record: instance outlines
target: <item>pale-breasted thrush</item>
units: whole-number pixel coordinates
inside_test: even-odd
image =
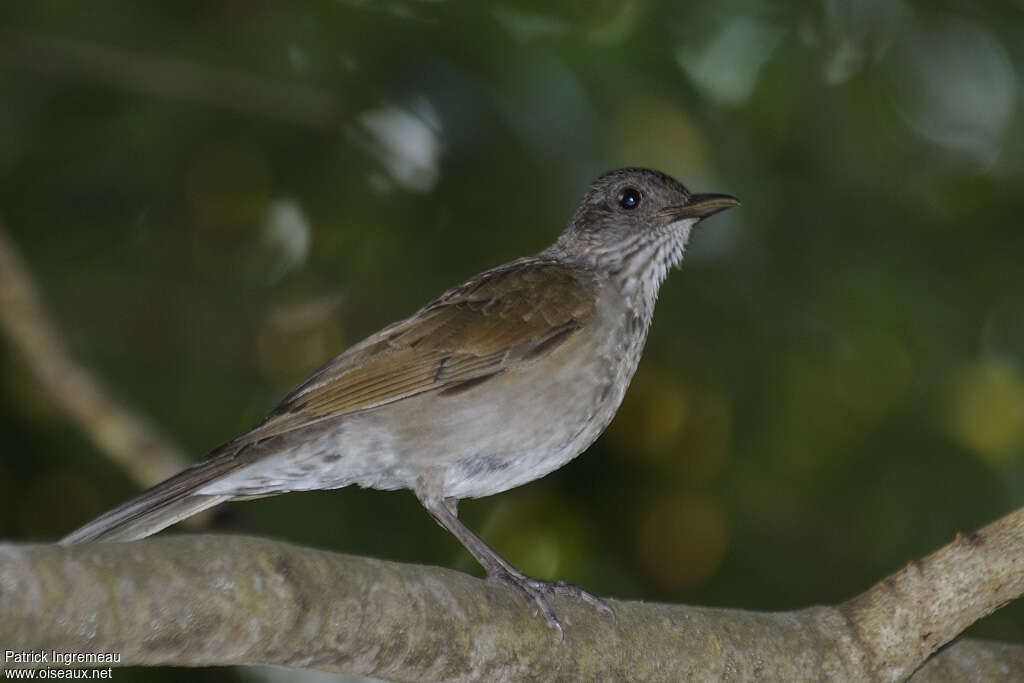
[[[583,452],[608,425],[620,404],[642,353],[659,288],[671,267],[680,263],[694,224],[739,202],[723,194],[692,194],[672,177],[647,169],[621,169],[603,175],[592,184],[556,243],[539,253],[487,270],[445,293],[409,317],[383,329],[333,358],[287,397],[255,428],[214,450],[205,459],[108,512],[63,539],[64,544],[92,541],[125,541],[145,537],[202,510],[228,500],[300,490],[331,489],[353,484],[387,490],[411,488],[436,521],[456,536],[485,569],[489,579],[508,583],[526,595],[560,634],[562,629],[544,596],[552,592],[572,593],[602,608],[604,603],[573,585],[538,581],[518,571],[457,518],[457,501],[498,493],[544,476]]]

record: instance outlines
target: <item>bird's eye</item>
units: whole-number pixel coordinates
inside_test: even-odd
[[[642,198],[642,193],[637,189],[632,187],[628,187],[623,189],[619,196],[619,204],[623,209],[630,210],[635,209],[639,204]]]

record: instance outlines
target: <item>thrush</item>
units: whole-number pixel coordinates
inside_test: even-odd
[[[703,219],[739,203],[726,194],[692,194],[679,182],[658,171],[630,168],[609,172],[593,182],[555,243],[540,252],[485,271],[442,294],[409,317],[388,326],[334,357],[291,393],[256,427],[211,452],[205,459],[95,519],[63,539],[62,544],[140,539],[221,502],[300,490],[333,489],[354,484],[384,490],[411,489],[434,519],[461,541],[493,581],[509,584],[525,596],[561,636],[562,629],[546,598],[553,593],[569,593],[605,610],[607,606],[598,598],[569,583],[536,580],[513,567],[457,517],[458,500],[492,495],[538,479],[566,464],[593,443],[614,417],[641,356],[659,289],[670,268],[680,264],[693,227]]]

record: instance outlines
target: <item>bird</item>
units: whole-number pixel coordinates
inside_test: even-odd
[[[659,289],[671,269],[680,265],[695,224],[740,202],[729,194],[695,194],[669,175],[651,169],[625,168],[607,172],[592,182],[557,240],[544,250],[482,272],[438,296],[410,316],[385,327],[331,359],[289,394],[255,427],[210,452],[204,459],[94,519],[61,540],[66,545],[97,541],[129,541],[144,538],[201,511],[224,502],[301,490],[333,489],[354,485],[384,490],[411,489],[434,520],[455,536],[485,570],[487,579],[516,588],[562,639],[563,627],[547,601],[552,594],[569,594],[609,612],[605,601],[568,582],[536,580],[514,567],[457,517],[459,500],[490,496],[544,477],[585,451],[607,427],[619,407],[642,354]]]

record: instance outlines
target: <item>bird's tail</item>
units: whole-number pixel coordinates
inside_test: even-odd
[[[233,498],[228,494],[204,495],[195,493],[206,484],[247,463],[245,458],[237,458],[239,451],[230,451],[212,454],[206,459],[145,491],[93,520],[60,540],[62,546],[93,541],[130,541],[146,537],[201,511]]]

